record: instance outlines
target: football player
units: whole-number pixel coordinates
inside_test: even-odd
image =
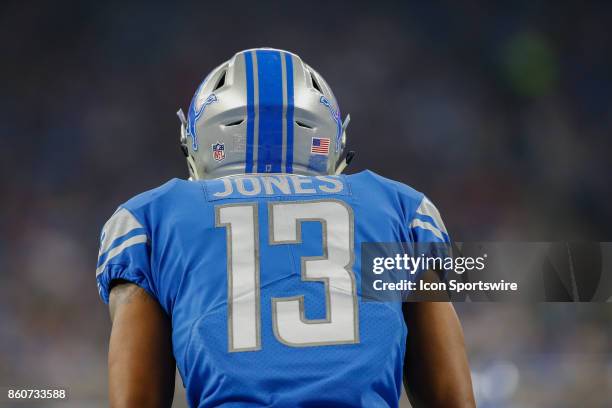
[[[352,156],[345,155],[346,121],[342,122],[337,102],[325,79],[293,53],[264,47],[240,52],[211,72],[197,89],[185,118],[181,111],[181,146],[188,162],[189,180],[173,179],[162,186],[139,195],[121,205],[103,227],[96,274],[100,297],[110,304],[112,327],[109,355],[110,403],[116,407],[154,407],[171,405],[176,365],[184,384],[190,406],[291,407],[398,407],[403,379],[414,406],[441,407],[474,407],[470,376],[460,325],[451,303],[401,303],[362,301],[360,285],[360,246],[362,242],[450,242],[437,208],[421,192],[368,171],[350,175],[340,174]]]

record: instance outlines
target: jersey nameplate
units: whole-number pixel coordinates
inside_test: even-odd
[[[297,175],[243,175],[226,177],[208,181],[203,184],[208,202],[225,199],[238,199],[258,197],[299,196],[344,195],[350,195],[350,190],[343,176],[313,176],[309,177]]]

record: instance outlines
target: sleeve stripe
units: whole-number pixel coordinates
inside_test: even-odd
[[[129,211],[124,208],[119,208],[104,226],[102,235],[103,237],[100,247],[99,256],[108,251],[112,246],[116,239],[120,238],[135,229],[143,227]]]
[[[103,253],[99,255],[98,260],[97,267],[101,265],[108,257],[109,252],[114,248],[118,246],[130,238],[134,237],[134,236],[146,234],[146,230],[143,228],[137,228],[130,231],[126,234],[114,240],[109,246],[108,251]]]
[[[426,197],[424,197],[416,211],[416,213],[422,215],[430,217],[433,221],[433,224],[437,230],[446,234],[446,228],[437,209],[431,201]]]
[[[146,243],[148,239],[145,234],[140,234],[142,235],[137,235],[125,241],[121,244],[110,250],[107,255],[106,259],[96,270],[96,276],[103,272],[106,266],[111,259],[118,255],[126,249],[134,245],[142,243]]]
[[[419,219],[424,222],[427,223],[434,225],[439,231],[440,229],[436,224],[436,223],[432,217],[428,215],[418,214],[420,213],[415,213],[413,220],[415,219]]]
[[[444,233],[431,223],[422,221],[422,220],[415,218],[411,224],[410,225],[411,228],[421,228],[426,230],[430,232],[435,235],[435,236],[441,240],[445,241],[447,240]]]

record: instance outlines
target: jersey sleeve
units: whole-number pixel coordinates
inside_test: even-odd
[[[150,239],[145,227],[127,208],[119,207],[103,227],[100,239],[100,245],[96,270],[96,277],[99,295],[106,304],[109,300],[109,294],[112,281],[119,279],[131,282],[139,286],[152,295],[150,255]]]

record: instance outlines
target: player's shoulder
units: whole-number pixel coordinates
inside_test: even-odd
[[[420,204],[423,200],[425,196],[423,193],[408,185],[392,179],[384,177],[371,170],[366,170],[347,176],[352,189],[361,189],[370,194],[374,192],[385,193],[383,194],[397,196],[403,200],[416,205]]]
[[[351,186],[352,190],[359,189],[364,197],[375,197],[379,206],[382,197],[387,197],[387,203],[401,210],[413,233],[413,239],[422,242],[450,242],[449,236],[438,209],[429,199],[426,195],[412,187],[398,181],[386,178],[371,171],[367,170],[351,176],[355,181]]]
[[[119,206],[133,212],[139,212],[146,208],[155,207],[179,206],[181,203],[192,202],[203,197],[202,187],[199,183],[182,179],[174,178],[159,186],[138,194]]]

